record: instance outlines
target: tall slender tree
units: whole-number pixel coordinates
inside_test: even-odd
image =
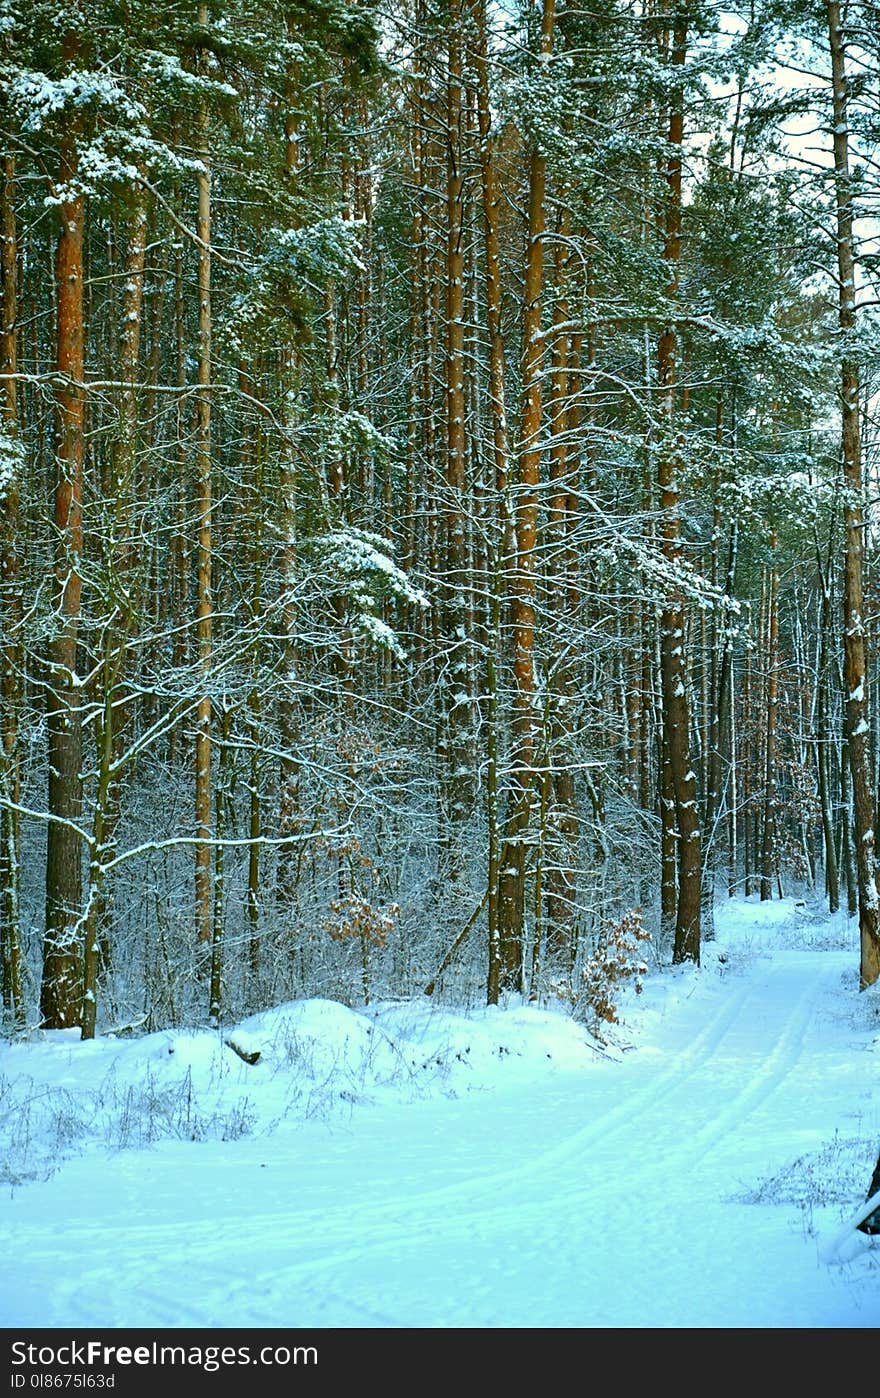
[[[20,525],[20,479],[23,462],[20,439],[18,397],[18,245],[15,208],[15,161],[11,155],[3,158],[0,269],[2,292],[2,322],[0,326],[0,364],[3,373],[0,451],[0,608],[4,637],[0,660],[0,698],[3,704],[0,725],[0,792],[6,800],[0,811],[0,956],[2,960],[2,1002],[17,1023],[24,1022],[21,962],[21,938],[19,901],[21,852],[19,806],[21,793],[19,739],[23,652],[21,630],[23,622]]]
[[[684,9],[672,15],[669,56],[671,75],[670,102],[665,179],[667,187],[664,223],[663,257],[668,277],[666,291],[672,319],[668,320],[658,340],[657,375],[660,412],[660,436],[657,452],[657,482],[659,495],[661,546],[673,580],[660,618],[660,653],[663,711],[663,737],[676,816],[678,840],[678,883],[674,950],[674,960],[700,960],[701,873],[700,830],[696,775],[692,763],[688,698],[684,598],[681,586],[674,581],[682,562],[681,492],[682,436],[676,422],[678,335],[675,319],[682,237],[682,192],[684,117],[684,76],[690,15]]]
[[[515,561],[512,573],[511,607],[514,689],[508,805],[500,873],[499,904],[502,980],[507,989],[522,989],[527,853],[536,779],[535,764],[539,719],[536,703],[535,643],[539,488],[543,449],[541,440],[543,339],[542,334],[546,177],[547,159],[536,139],[528,157],[528,213],[521,360],[522,407],[516,481],[515,534]],[[540,10],[539,60],[545,66],[554,50],[555,0],[545,0]]]
[[[41,991],[41,1014],[47,1028],[64,1028],[80,1022],[83,989],[82,930],[81,926],[83,841],[79,825],[82,808],[82,685],[76,662],[82,603],[83,505],[86,395],[85,391],[83,261],[85,198],[79,188],[79,123],[74,109],[67,116],[59,137],[58,190],[58,230],[55,258],[56,309],[55,470],[54,516],[55,536],[55,626],[50,645],[46,691],[48,721],[49,815],[46,867],[46,923]],[[78,31],[71,29],[62,38],[61,57],[64,70],[71,70],[81,57]]]
[[[838,0],[828,0],[827,13],[831,66],[838,286],[838,322],[843,342],[840,375],[843,471],[846,488],[844,511],[845,546],[843,604],[844,679],[846,691],[846,724],[853,797],[853,830],[858,882],[858,907],[860,930],[860,978],[863,989],[880,979],[880,904],[875,844],[875,816],[870,749],[869,684],[863,575],[864,523],[862,500],[864,487],[862,461],[858,364],[847,343],[856,325],[856,303],[853,189],[849,152],[849,93],[844,32]]]

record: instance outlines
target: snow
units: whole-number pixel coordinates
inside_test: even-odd
[[[116,78],[107,73],[88,71],[77,71],[57,79],[50,79],[44,72],[21,69],[12,76],[8,90],[10,100],[21,113],[25,131],[40,131],[47,120],[70,107],[81,107],[92,104],[109,109],[125,123],[137,126],[145,115],[144,107],[130,98]]]
[[[202,73],[195,74],[184,68],[177,57],[160,51],[147,50],[141,59],[145,73],[153,74],[167,82],[202,93],[213,93],[234,99],[240,95],[237,89],[226,82],[213,79]]]
[[[410,582],[407,576],[393,561],[393,544],[382,536],[348,527],[324,535],[315,541],[314,547],[322,553],[342,577],[362,584],[364,594],[357,597],[367,605],[374,600],[368,589],[369,583],[379,589],[384,589],[402,601],[425,608],[429,606],[428,599],[422,590]]]
[[[407,653],[400,643],[393,629],[380,618],[369,612],[360,612],[353,620],[353,631],[369,644],[391,652],[400,660],[407,659]]]
[[[25,463],[25,455],[23,447],[18,439],[0,430],[0,504],[4,500],[18,480],[23,470]]]
[[[857,924],[790,901],[721,905],[702,968],[655,969],[601,1043],[554,1004],[456,1013],[423,999],[356,1010],[321,999],[285,1005],[216,1032],[171,1032],[79,1043],[72,1032],[47,1033],[0,1047],[0,1084],[10,1140],[0,1218],[7,1240],[0,1262],[0,1325],[223,1327],[232,1315],[243,1326],[874,1327],[880,1320],[880,1241],[854,1232],[880,1142],[880,996],[857,991]],[[260,1061],[248,1067],[222,1040],[231,1037]]]

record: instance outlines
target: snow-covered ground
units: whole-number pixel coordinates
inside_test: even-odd
[[[360,1013],[317,1000],[257,1015],[234,1031],[239,1048],[261,1052],[248,1066],[214,1033],[168,1033],[83,1044],[58,1032],[0,1048],[0,1101],[4,1154],[0,1162],[0,1325],[9,1326],[566,1326],[872,1327],[880,1323],[880,1240],[840,1229],[862,1202],[880,1141],[880,996],[858,993],[855,925],[788,902],[723,906],[702,968],[654,972],[640,999],[630,998],[605,1050],[560,1010],[529,1007],[456,1016],[427,1002],[384,1005]]]

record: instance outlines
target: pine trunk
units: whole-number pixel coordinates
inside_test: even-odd
[[[2,960],[2,1003],[16,1024],[24,1023],[19,905],[20,873],[20,819],[16,806],[20,804],[20,762],[18,728],[22,691],[23,650],[20,637],[23,610],[19,500],[19,463],[13,459],[11,470],[0,488],[0,618],[4,637],[0,649],[0,797],[4,803],[0,808],[0,956]],[[0,369],[4,375],[0,413],[1,428],[11,443],[19,443],[17,368],[18,271],[14,159],[7,154],[2,161],[2,217],[0,257],[0,285],[2,289],[2,318],[0,322]]]
[[[212,461],[210,383],[212,362],[210,121],[206,104],[200,114],[200,155],[204,168],[198,177],[198,383],[200,391],[196,400],[196,462],[195,507],[198,524],[196,633],[202,689],[196,712],[195,763],[195,811],[197,842],[195,850],[195,909],[197,942],[207,946],[213,939],[213,906],[211,840],[212,828],[212,699],[207,689],[212,661],[213,643],[212,552]],[[207,9],[203,4],[199,9],[200,23],[207,23]]]
[[[542,308],[545,213],[546,156],[536,147],[532,148],[529,167],[528,238],[524,286],[521,444],[519,452],[515,522],[515,562],[511,581],[512,661],[514,680],[514,707],[511,728],[510,776],[500,877],[499,910],[503,988],[522,990],[525,907],[526,854],[535,784],[535,745],[538,723],[535,707],[535,604],[538,495],[542,451],[540,440],[542,409],[541,367],[543,361]],[[542,7],[541,56],[552,53],[555,13],[554,0],[546,0]]]
[[[660,625],[664,736],[675,803],[678,838],[678,890],[673,960],[700,960],[701,869],[700,832],[696,777],[691,762],[684,605],[681,591],[672,588],[663,607]],[[661,516],[660,527],[661,549],[673,575],[680,570],[682,555],[680,495],[681,444],[676,427],[676,383],[678,340],[676,325],[670,321],[660,336],[657,354],[661,425],[657,472]],[[664,257],[668,275],[667,293],[672,307],[677,294],[682,224],[683,89],[678,78],[669,123]],[[685,64],[687,40],[687,18],[678,17],[673,31],[670,64],[679,69]]]
[[[514,543],[509,491],[510,457],[505,398],[505,361],[501,319],[499,208],[500,194],[492,129],[487,49],[485,0],[475,0],[472,11],[475,39],[472,57],[477,79],[477,105],[484,242],[486,323],[489,347],[489,407],[492,436],[492,457],[496,508],[489,577],[489,620],[486,647],[487,714],[488,898],[488,951],[487,999],[489,1004],[498,1003],[502,977],[499,899],[501,841],[499,767],[498,659],[505,574],[513,555]]]
[[[844,477],[847,489],[844,511],[845,535],[843,616],[845,703],[853,804],[853,842],[855,846],[860,932],[860,982],[863,989],[880,979],[880,905],[876,861],[870,737],[866,623],[863,594],[863,548],[864,544],[862,451],[859,412],[859,371],[857,362],[845,351],[841,369],[842,449]],[[838,322],[844,339],[851,338],[856,325],[853,187],[849,167],[848,116],[848,83],[839,3],[831,0],[827,7],[832,73],[833,129],[839,288]]]
[[[764,805],[762,828],[761,874],[760,893],[761,902],[773,899],[773,881],[776,858],[777,749],[777,727],[779,692],[779,663],[778,648],[779,621],[778,610],[779,575],[776,563],[777,535],[774,529],[769,543],[774,556],[768,575],[767,596],[766,660],[767,670],[765,738]]]
[[[464,255],[464,128],[462,15],[459,0],[454,0],[450,15],[446,122],[447,126],[445,314],[446,493],[445,524],[445,623],[447,654],[445,669],[442,751],[445,762],[443,810],[448,826],[449,874],[455,878],[461,867],[460,829],[471,814],[474,802],[473,705],[467,595],[469,584],[467,525],[469,510],[466,470],[466,443],[464,367],[465,340]]]
[[[835,844],[832,790],[831,753],[834,742],[830,717],[830,661],[832,642],[832,594],[831,552],[834,531],[832,530],[827,561],[824,567],[817,539],[817,561],[821,599],[819,625],[820,629],[817,686],[816,740],[817,744],[817,779],[822,825],[824,860],[825,888],[831,913],[837,912],[840,900],[839,873]]]
[[[83,243],[84,198],[75,193],[60,205],[56,257],[58,386],[55,393],[56,424],[55,433],[55,576],[57,588],[56,630],[50,645],[47,693],[49,783],[49,814],[46,867],[46,916],[41,993],[41,1019],[46,1028],[65,1028],[80,1023],[83,991],[82,922],[82,836],[77,827],[82,810],[82,757],[81,686],[77,671],[77,649],[81,614],[83,529],[82,518],[85,422],[84,373]],[[78,163],[75,128],[62,138],[60,184],[75,189]],[[76,52],[76,42],[70,42],[71,56]]]
[[[706,768],[707,772],[704,825],[707,845],[705,874],[708,889],[704,894],[704,906],[713,899],[716,871],[719,865],[720,833],[722,829],[722,799],[725,761],[731,766],[727,750],[730,728],[732,701],[733,638],[729,603],[733,603],[736,569],[738,532],[735,521],[731,526],[724,596],[725,602],[715,623],[716,643],[713,648],[711,713]],[[712,918],[713,910],[710,905],[705,911]]]

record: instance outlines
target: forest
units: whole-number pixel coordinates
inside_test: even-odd
[[[720,900],[814,896],[858,918],[863,988],[880,978],[880,913],[875,838],[880,762],[876,637],[880,574],[876,526],[880,383],[880,10],[872,0],[591,0],[402,0],[215,0],[0,0],[2,291],[0,430],[0,919],[4,1031],[219,1024],[288,1000],[319,997],[352,1006],[428,993],[466,1005],[555,998],[611,1017],[614,987],[648,962],[698,962]]]

